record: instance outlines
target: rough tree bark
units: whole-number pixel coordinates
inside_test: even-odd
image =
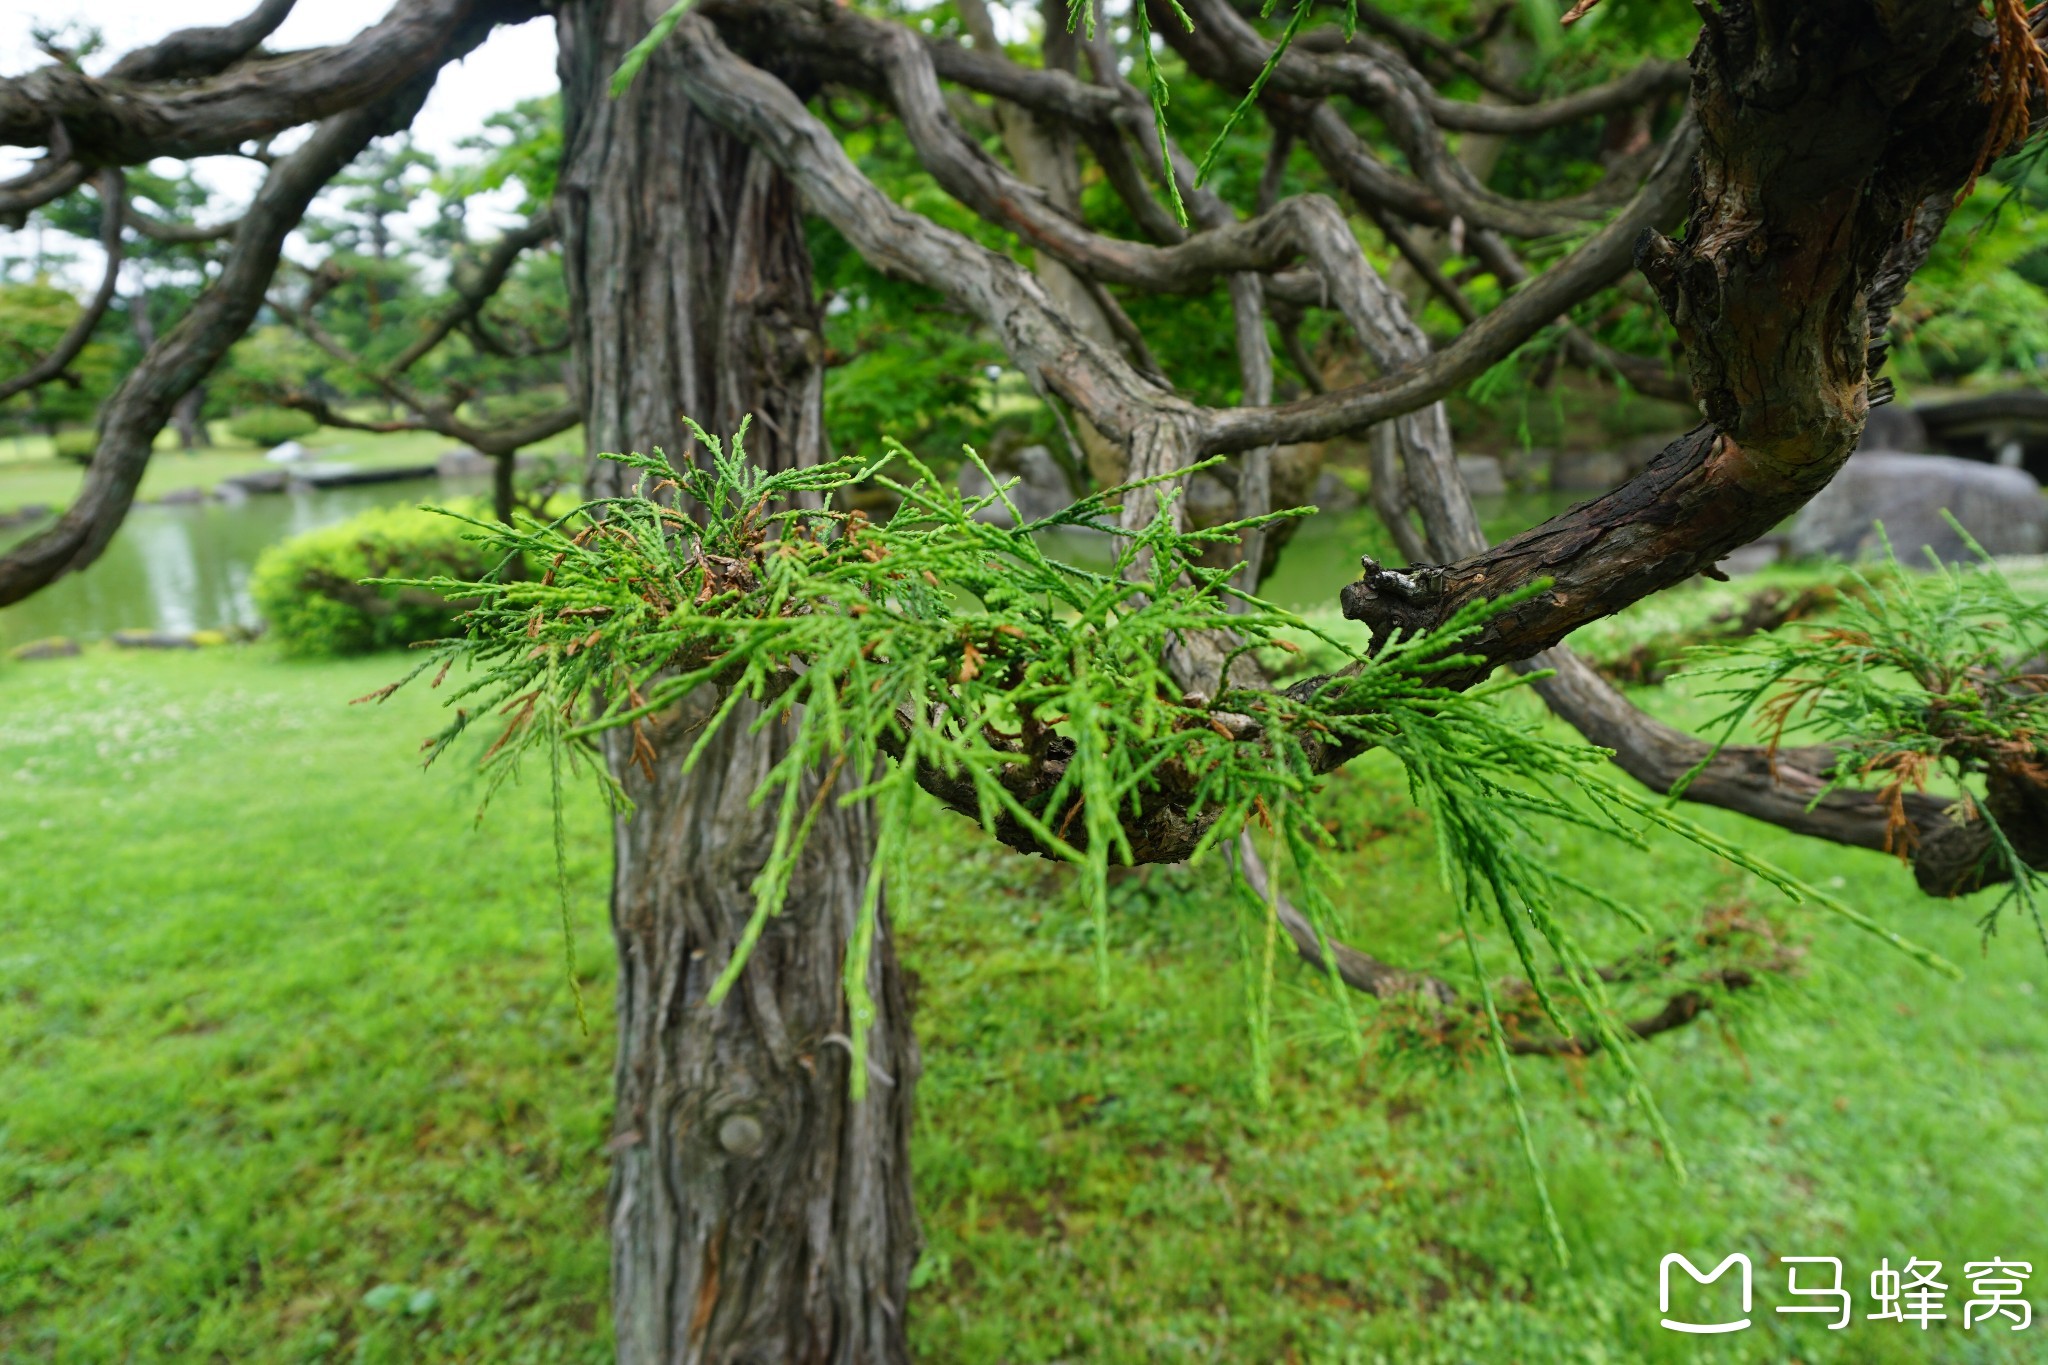
[[[866,1100],[850,1100],[841,968],[873,850],[869,810],[824,803],[781,916],[768,926],[734,992],[714,1011],[703,998],[733,952],[754,903],[750,887],[772,844],[773,810],[750,808],[750,797],[785,749],[777,729],[750,735],[744,714],[722,730],[686,777],[680,766],[713,699],[700,695],[648,728],[649,752],[620,735],[606,755],[636,806],[616,823],[612,913],[619,954],[617,1101],[609,1207],[618,1356],[622,1362],[889,1362],[907,1360],[902,1313],[919,1239],[909,1190],[907,1137],[918,1059],[902,976],[885,916],[871,987],[877,1006]],[[657,53],[625,99],[607,96],[608,77],[659,11],[635,0],[574,0],[558,10],[567,140],[559,205],[590,449],[662,447],[678,460],[693,451],[678,419],[687,415],[722,433],[751,413],[748,455],[770,468],[816,461],[823,454],[821,340],[796,191],[774,166],[692,108],[672,50]],[[617,467],[598,461],[592,493],[618,487]]]

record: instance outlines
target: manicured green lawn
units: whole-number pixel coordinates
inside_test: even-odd
[[[423,1329],[440,1359],[600,1359],[605,1038],[579,1034],[562,968],[543,809],[520,792],[474,829],[473,797],[453,775],[421,777],[404,738],[425,723],[423,697],[380,712],[343,703],[392,675],[392,658],[308,669],[228,652],[150,659],[110,655],[0,673],[0,867],[0,1097],[0,1358],[72,1360],[416,1360]],[[593,940],[585,966],[601,1009],[608,970],[601,938],[598,820],[580,807],[572,871]]]
[[[931,813],[922,882],[896,899],[923,1043],[915,1170],[928,1245],[910,1307],[921,1359],[951,1362],[2037,1361],[2048,1357],[2048,1322],[2021,1333],[1960,1330],[1964,1260],[2031,1259],[2047,1285],[2048,956],[2016,920],[1980,955],[1976,904],[1926,902],[1894,862],[1706,818],[1968,968],[1951,984],[1852,928],[1781,904],[1746,873],[1666,842],[1645,856],[1560,837],[1553,856],[1672,927],[1738,904],[1776,918],[1805,948],[1801,976],[1637,1050],[1693,1173],[1678,1184],[1605,1065],[1530,1059],[1518,1068],[1574,1260],[1561,1271],[1548,1248],[1495,1072],[1485,1059],[1418,1047],[1365,1001],[1362,1058],[1318,977],[1281,963],[1271,1106],[1256,1103],[1234,924],[1217,867],[1150,871],[1119,883],[1114,1004],[1098,1010],[1085,912],[1061,870],[996,850],[953,817]],[[480,828],[464,772],[416,769],[413,744],[435,721],[430,693],[346,707],[404,666],[397,658],[295,665],[256,648],[0,665],[0,1359],[29,1361],[606,1360],[603,1228],[611,966],[603,919],[608,850],[594,799],[571,809],[571,884],[592,1036],[579,1033],[564,974],[541,784],[502,795]],[[1389,765],[1369,755],[1332,786],[1346,935],[1386,958],[1451,972],[1458,957],[1427,834]],[[1657,1261],[1680,1250],[1704,1267],[1739,1249],[1758,1264],[1755,1327],[1718,1341],[1658,1328]],[[1945,1261],[1952,1319],[1931,1332],[1863,1320],[1869,1270],[1915,1256]],[[1783,1254],[1842,1256],[1859,1319],[1843,1333],[1785,1315]],[[1613,949],[1629,936],[1588,910],[1586,931]],[[1652,702],[1701,714],[1679,683]]]

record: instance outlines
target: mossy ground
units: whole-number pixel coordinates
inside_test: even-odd
[[[953,817],[931,813],[920,883],[895,902],[924,1051],[915,1158],[927,1247],[910,1306],[920,1358],[933,1361],[2031,1361],[2048,1353],[2048,1322],[2021,1333],[1961,1330],[1962,1262],[2000,1256],[2047,1264],[2048,956],[2016,922],[1980,954],[1975,905],[1926,902],[1887,858],[1832,849],[1712,814],[1706,820],[1967,966],[1953,985],[1857,931],[1801,910],[1781,915],[1807,948],[1803,976],[1639,1050],[1693,1173],[1679,1185],[1603,1066],[1530,1060],[1519,1068],[1574,1260],[1553,1261],[1491,1066],[1405,1050],[1369,1009],[1361,1059],[1318,977],[1282,961],[1271,1106],[1255,1103],[1233,924],[1217,869],[1155,870],[1118,884],[1114,1003],[1099,1010],[1085,914],[1063,871],[996,850]],[[346,707],[403,666],[395,656],[322,664],[284,662],[262,646],[167,657],[107,653],[0,668],[0,1356],[28,1361],[599,1361],[609,1358],[602,1218],[610,1030],[604,822],[593,798],[570,810],[570,884],[592,1035],[578,1031],[562,961],[542,781],[501,795],[479,827],[474,782],[455,768],[418,772],[412,746],[435,724],[431,693]],[[1398,962],[1456,966],[1427,832],[1389,765],[1366,759],[1331,788],[1347,935]],[[1751,878],[1669,842],[1642,856],[1560,836],[1553,855],[1670,925],[1712,906],[1773,901]],[[1758,1264],[1756,1326],[1715,1342],[1658,1329],[1657,1262],[1667,1250],[1716,1259],[1741,1249]],[[1914,1255],[1946,1262],[1952,1318],[1930,1332],[1864,1320],[1868,1271]],[[1859,1319],[1843,1333],[1771,1311],[1785,1300],[1781,1254],[1842,1256]],[[1666,712],[1704,713],[1682,679],[1650,696]]]

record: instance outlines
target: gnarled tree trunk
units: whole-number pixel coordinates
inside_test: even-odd
[[[841,968],[873,854],[869,811],[825,802],[781,916],[767,927],[737,987],[715,1011],[703,1003],[754,907],[751,885],[772,844],[773,807],[750,808],[750,796],[784,750],[779,727],[751,735],[747,713],[733,717],[686,776],[680,766],[715,698],[700,694],[651,725],[652,760],[638,764],[632,735],[615,736],[606,756],[636,805],[616,826],[612,913],[619,954],[617,1102],[609,1208],[618,1357],[623,1362],[892,1362],[906,1359],[902,1312],[918,1240],[908,1181],[908,1125],[918,1062],[901,975],[885,919],[870,986],[877,1004],[867,1098],[851,1101]],[[691,109],[670,54],[658,51],[627,96],[612,101],[605,83],[662,7],[631,0],[573,0],[559,8],[567,139],[560,206],[588,440],[593,451],[662,447],[678,462],[694,453],[679,418],[728,434],[750,413],[749,457],[771,468],[815,462],[823,452],[821,344],[797,194],[777,170]],[[618,468],[599,463],[593,494],[618,490]]]

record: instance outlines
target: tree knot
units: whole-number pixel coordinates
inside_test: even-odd
[[[1408,633],[1435,623],[1438,605],[1445,596],[1446,568],[1438,565],[1411,565],[1407,570],[1384,569],[1375,558],[1361,555],[1362,577],[1341,589],[1340,600],[1344,616],[1370,624],[1377,635],[1396,627]]]

